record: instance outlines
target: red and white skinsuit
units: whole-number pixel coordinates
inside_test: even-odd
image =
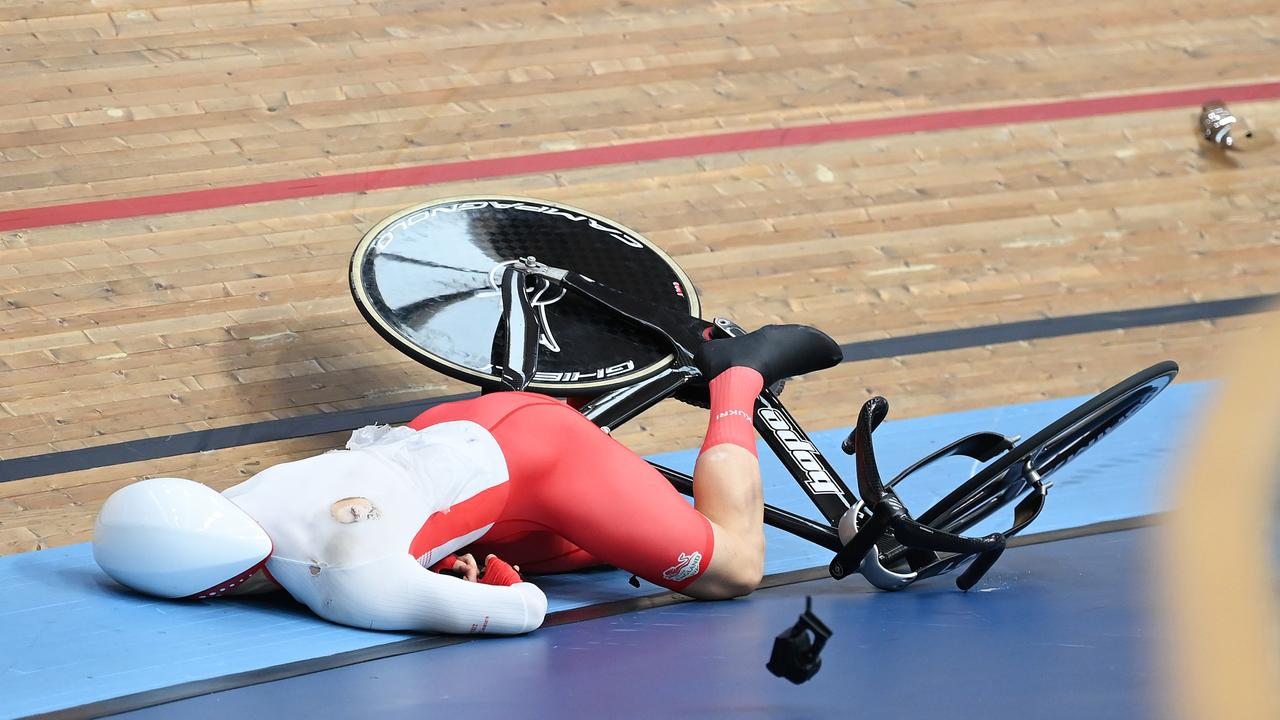
[[[426,569],[453,552],[467,549],[480,557],[490,552],[528,572],[552,572],[602,564],[618,566],[665,587],[680,591],[699,577],[711,560],[713,545],[711,524],[643,460],[571,408],[547,396],[508,392],[433,407],[404,428],[369,427],[356,431],[345,449],[274,466],[224,493],[261,524],[275,545],[266,567],[272,579],[326,620],[365,628],[463,633],[522,633],[542,624],[547,601],[540,589],[525,581],[508,586],[484,585]],[[334,503],[347,498],[366,499],[352,515],[335,515]]]

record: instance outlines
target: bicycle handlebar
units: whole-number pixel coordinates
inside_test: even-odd
[[[859,568],[868,560],[879,563],[877,542],[885,538],[910,550],[953,554],[952,558],[940,562],[952,567],[970,556],[977,556],[956,582],[962,590],[968,590],[990,569],[1004,551],[1007,539],[1004,533],[994,533],[981,537],[970,537],[944,531],[915,520],[892,488],[882,482],[875,458],[872,434],[887,416],[889,405],[885,398],[877,396],[865,402],[859,414],[855,429],[841,447],[855,456],[858,487],[865,504],[871,511],[871,517],[837,554],[830,567],[831,575],[838,579]],[[916,578],[912,577],[901,576],[907,583]]]

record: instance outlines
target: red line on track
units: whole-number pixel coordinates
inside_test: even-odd
[[[193,211],[279,200],[424,185],[684,157],[983,126],[1023,123],[1197,106],[1210,99],[1237,102],[1280,98],[1280,82],[1049,102],[856,120],[844,122],[652,141],[482,160],[475,160],[199,190],[176,193],[65,204],[0,212],[0,231],[44,227],[84,222]]]

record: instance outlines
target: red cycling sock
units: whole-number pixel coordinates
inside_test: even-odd
[[[738,366],[729,368],[718,375],[710,382],[710,419],[702,450],[726,443],[742,447],[758,457],[752,420],[755,399],[763,389],[763,378],[760,373],[752,368]]]

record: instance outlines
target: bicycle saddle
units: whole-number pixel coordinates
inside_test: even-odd
[[[762,375],[766,387],[780,380],[832,367],[840,363],[843,358],[840,346],[826,334],[810,326],[789,324],[785,325],[767,325],[747,334],[736,337],[715,339],[699,347],[694,356],[695,363],[704,377],[710,380],[731,366],[743,366],[755,369]]]

